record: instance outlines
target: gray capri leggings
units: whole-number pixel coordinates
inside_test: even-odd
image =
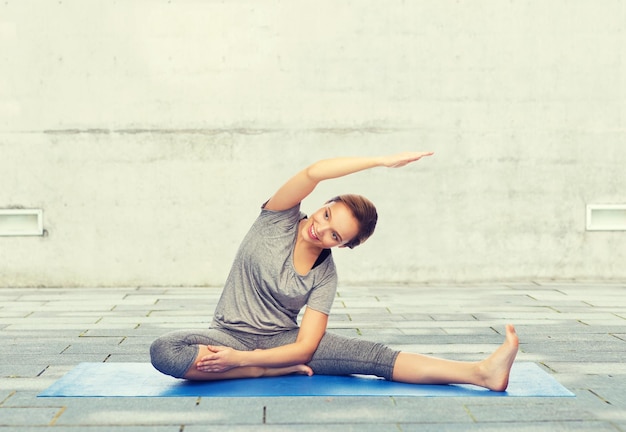
[[[207,330],[176,331],[168,333],[154,341],[150,348],[151,361],[154,367],[161,372],[181,379],[192,365],[198,354],[200,345],[216,345],[227,346],[237,350],[248,351],[256,349],[267,349],[285,345],[295,342],[299,329],[295,329],[267,336],[217,329],[205,329]],[[326,332],[308,365],[316,374],[327,375],[345,375],[354,374],[375,375],[391,381],[394,363],[399,352],[391,349],[382,344],[354,338],[349,338]]]

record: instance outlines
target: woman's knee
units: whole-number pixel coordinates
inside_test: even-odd
[[[375,375],[390,380],[392,375],[393,368],[398,352],[382,344],[369,341],[358,338],[348,338],[326,332],[309,366],[313,369],[314,373],[334,375],[359,374]]]
[[[174,332],[163,336],[155,340],[150,347],[150,356],[152,365],[158,370],[163,373],[178,378],[183,378],[188,369],[196,358],[198,351],[198,345],[192,344],[185,340],[185,335],[179,332]]]

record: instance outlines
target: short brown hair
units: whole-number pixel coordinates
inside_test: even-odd
[[[330,199],[327,203],[336,202],[342,202],[349,208],[359,225],[358,234],[347,243],[344,245],[352,249],[366,241],[374,232],[376,225],[378,216],[376,208],[372,202],[363,196],[354,194],[344,194]]]

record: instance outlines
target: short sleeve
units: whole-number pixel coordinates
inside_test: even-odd
[[[338,280],[332,256],[329,256],[325,263],[326,265],[324,274],[312,290],[307,301],[307,306],[315,310],[328,315],[330,313],[336,294]]]

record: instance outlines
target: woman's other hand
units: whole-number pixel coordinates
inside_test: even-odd
[[[424,157],[430,156],[434,154],[434,152],[405,152],[401,153],[382,157],[381,160],[382,165],[391,168],[397,168],[405,166],[410,163],[417,161]]]

